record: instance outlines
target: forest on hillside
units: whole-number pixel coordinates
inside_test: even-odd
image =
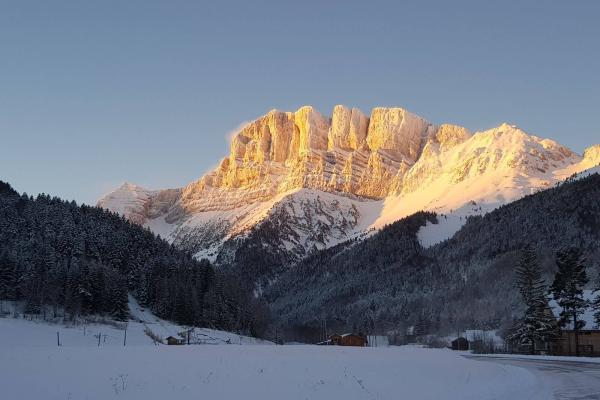
[[[25,311],[32,314],[45,312],[48,307],[55,316],[61,314],[66,320],[86,315],[103,315],[119,320],[128,319],[128,294],[132,295],[142,304],[159,316],[181,324],[216,328],[259,336],[263,334],[268,324],[268,309],[240,284],[239,278],[215,271],[208,261],[199,261],[156,236],[148,230],[127,221],[118,215],[99,208],[69,202],[42,194],[35,198],[15,192],[8,183],[0,182],[0,299],[19,300],[25,302]]]
[[[445,216],[421,212],[396,222],[363,241],[348,242],[326,250],[313,253],[293,268],[286,269],[264,293],[279,326],[287,328],[290,338],[316,340],[325,324],[332,330],[378,333],[403,332],[412,325],[416,334],[438,333],[448,334],[467,329],[507,329],[523,310],[514,282],[520,249],[530,244],[539,258],[543,275],[548,282],[556,271],[555,256],[557,250],[566,246],[579,247],[585,256],[590,274],[595,278],[600,262],[600,175],[596,174],[583,179],[567,181],[556,187],[530,195],[499,208],[483,216],[470,217],[460,231],[450,239],[429,248],[423,248],[417,238],[418,228]]]

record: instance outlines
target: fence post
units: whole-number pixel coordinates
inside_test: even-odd
[[[60,342],[60,338],[58,330],[56,333],[57,335],[57,346],[59,347],[61,346]]]
[[[123,344],[125,348],[126,345],[127,335],[127,327],[124,332],[124,340]]]

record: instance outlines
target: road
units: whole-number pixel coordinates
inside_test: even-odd
[[[492,357],[469,355],[464,356],[466,357],[485,362],[491,362],[522,367],[527,369],[533,373],[540,381],[540,383],[551,389],[554,395],[554,399],[567,400],[600,400],[600,364],[585,362],[566,360],[545,360],[525,358],[499,357]]]

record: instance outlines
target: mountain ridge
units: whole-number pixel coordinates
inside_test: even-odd
[[[376,107],[368,117],[358,109],[339,105],[334,107],[331,117],[323,116],[311,106],[303,106],[295,112],[272,111],[242,127],[231,139],[230,153],[216,168],[183,188],[162,190],[147,190],[128,183],[99,200],[98,205],[119,213],[136,223],[142,224],[171,241],[194,252],[198,258],[219,259],[219,253],[227,244],[236,243],[260,224],[272,218],[296,221],[296,225],[282,231],[281,250],[298,259],[312,250],[325,248],[344,240],[358,237],[420,210],[429,210],[441,213],[481,213],[540,189],[549,187],[573,174],[600,164],[600,145],[592,146],[581,156],[552,140],[530,135],[514,125],[505,123],[495,128],[473,134],[466,128],[450,124],[435,125],[404,109]],[[315,225],[309,222],[319,218],[331,221],[356,221],[351,228],[334,231],[324,223]],[[296,246],[308,227],[316,228],[315,240]],[[313,204],[316,208],[302,207],[303,215],[298,218],[296,209],[289,204]],[[479,204],[478,211],[466,211],[465,206],[472,202]]]

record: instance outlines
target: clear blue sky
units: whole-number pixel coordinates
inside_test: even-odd
[[[125,180],[152,188],[177,187],[196,179],[228,153],[226,135],[237,126],[274,108],[292,110],[309,103],[327,115],[335,104],[355,105],[368,113],[373,106],[402,106],[436,123],[450,122],[463,125],[474,131],[495,126],[504,121],[517,124],[532,134],[553,138],[579,152],[590,144],[600,142],[600,1],[592,1],[313,1],[106,1],[0,1],[0,179],[9,181],[16,189],[33,194],[44,192],[89,203]]]

